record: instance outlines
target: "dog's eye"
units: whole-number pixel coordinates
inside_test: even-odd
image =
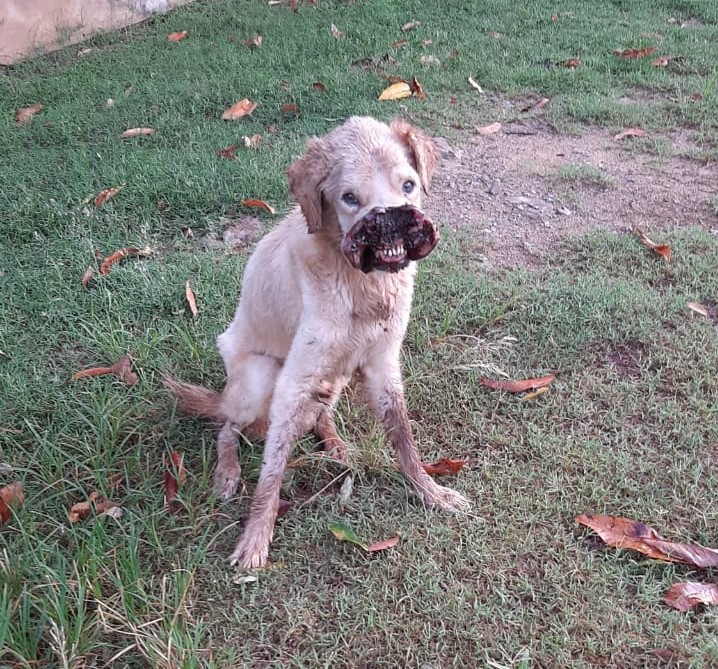
[[[344,194],[343,194],[341,199],[347,204],[351,206],[355,206],[359,204],[357,197],[353,193],[349,192]]]
[[[408,194],[412,193],[415,187],[415,183],[411,180],[408,180],[403,183],[402,188],[403,192],[407,194]]]

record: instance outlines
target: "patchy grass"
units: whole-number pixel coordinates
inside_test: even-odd
[[[689,124],[709,148],[716,143],[717,10],[708,2],[575,3],[565,11],[550,4],[381,2],[274,8],[245,1],[198,3],[140,26],[92,40],[95,51],[79,60],[74,48],[11,68],[0,80],[0,215],[3,225],[0,249],[0,484],[24,480],[28,500],[0,531],[0,661],[10,667],[453,666],[562,667],[715,666],[718,662],[716,611],[681,616],[659,602],[668,585],[679,578],[714,578],[619,551],[598,550],[571,521],[578,511],[614,512],[641,518],[673,537],[715,543],[718,423],[716,321],[687,311],[686,301],[702,301],[716,314],[718,239],[692,230],[667,235],[675,256],[668,266],[631,238],[602,234],[570,241],[551,268],[484,277],[460,237],[447,235],[441,249],[424,264],[404,357],[407,391],[423,455],[471,458],[472,465],[451,482],[475,500],[474,513],[453,519],[423,510],[393,469],[379,430],[348,395],[342,407],[342,431],[354,445],[355,492],[344,512],[337,506],[338,470],[311,455],[311,441],[299,445],[306,457],[285,486],[295,506],[278,524],[270,570],[243,584],[225,564],[258,473],[260,449],[248,443],[241,453],[247,487],[238,501],[219,506],[208,494],[214,457],[211,428],[176,416],[158,381],[165,371],[220,387],[223,373],[213,343],[232,315],[246,256],[214,243],[245,197],[263,197],[285,211],[289,201],[283,172],[308,135],[323,132],[353,112],[387,117],[401,112],[436,132],[516,115],[533,98],[550,95],[549,119],[563,126],[585,121],[664,128]],[[549,392],[530,402],[480,386],[482,376],[537,376],[550,371],[559,375]],[[163,507],[162,475],[169,450],[184,452],[189,476],[179,495],[187,510],[169,515]],[[326,527],[340,518],[368,540],[401,535],[398,547],[371,556],[333,540]],[[96,256],[127,245],[154,248],[152,257],[127,259],[83,290],[79,279]],[[130,350],[140,381],[131,389],[109,376],[70,382],[73,371],[116,360]],[[385,76],[417,74],[430,96],[427,102],[378,103]],[[122,504],[126,515],[69,523],[67,509],[95,491]],[[616,59],[610,49],[650,44],[661,33],[660,52],[684,57],[665,68]],[[223,108],[245,96],[261,103],[251,117],[232,124],[219,120]],[[238,149],[234,163],[214,152],[256,132],[265,136],[258,150]],[[14,126],[14,109],[39,100],[45,108],[29,125]],[[123,190],[97,211],[88,200],[104,188],[124,184]],[[193,320],[184,304],[184,282],[190,277],[201,313]],[[157,128],[150,137],[120,141],[120,131],[137,125]],[[240,41],[261,32],[263,47],[250,51]],[[190,39],[169,44],[166,33],[189,29]],[[488,91],[483,97],[465,83],[470,74]],[[568,57],[582,60],[576,71],[555,65]],[[404,35],[399,26],[413,18],[422,24]],[[279,111],[285,102],[299,105],[299,115]],[[343,41],[330,36],[331,22],[345,33]]]
[[[556,179],[571,184],[580,184],[605,190],[609,189],[612,185],[612,180],[604,171],[597,167],[591,165],[575,164],[567,164],[560,167],[555,176]]]

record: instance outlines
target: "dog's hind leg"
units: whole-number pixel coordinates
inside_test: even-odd
[[[215,492],[222,499],[229,499],[235,494],[239,483],[241,471],[238,455],[238,433],[262,437],[266,431],[267,416],[277,376],[282,364],[275,358],[257,354],[246,354],[230,370],[228,381],[222,394],[221,409],[228,420],[224,423],[217,436],[217,464],[215,472]]]

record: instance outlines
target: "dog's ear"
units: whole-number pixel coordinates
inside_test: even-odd
[[[326,149],[320,139],[310,139],[307,145],[304,155],[289,168],[287,172],[291,191],[299,204],[306,221],[310,234],[318,231],[322,224],[322,185],[329,172],[329,163]]]
[[[407,145],[413,157],[415,169],[419,175],[423,189],[427,193],[437,161],[437,152],[435,142],[420,130],[403,120],[396,120],[391,123],[391,128],[403,143]]]

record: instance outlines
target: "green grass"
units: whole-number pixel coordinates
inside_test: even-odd
[[[506,3],[324,2],[298,10],[239,0],[219,3],[200,2],[134,28],[92,39],[93,53],[78,59],[76,47],[10,68],[0,80],[0,442],[1,484],[24,481],[28,500],[0,531],[0,663],[4,667],[423,667],[708,667],[718,665],[717,610],[682,615],[662,605],[661,596],[675,579],[715,578],[620,551],[596,550],[571,520],[579,511],[618,513],[649,521],[668,536],[715,545],[718,424],[718,354],[715,322],[687,310],[687,300],[717,308],[717,237],[689,229],[665,235],[675,254],[669,266],[632,239],[600,232],[557,249],[552,265],[530,272],[485,275],[468,252],[475,240],[447,234],[440,250],[425,262],[404,354],[407,392],[423,457],[469,457],[472,465],[451,482],[476,502],[472,515],[452,519],[423,510],[391,466],[380,431],[356,405],[343,402],[341,430],[353,444],[354,495],[343,512],[336,501],[340,471],[310,456],[286,484],[295,507],[277,525],[270,569],[252,583],[238,583],[226,563],[259,470],[260,447],[246,445],[241,454],[247,488],[239,502],[220,505],[209,495],[214,458],[211,428],[177,417],[159,382],[165,372],[220,387],[223,373],[213,342],[232,316],[246,255],[207,248],[247,197],[262,197],[285,211],[289,203],[284,171],[310,134],[320,134],[355,112],[386,118],[402,113],[440,134],[517,114],[524,101],[551,96],[546,115],[562,129],[591,121],[617,127],[640,125],[656,133],[679,126],[693,129],[710,151],[718,145],[718,9],[706,2]],[[551,371],[559,375],[548,393],[533,401],[487,390],[478,382],[483,375],[538,376]],[[187,510],[173,515],[164,510],[162,476],[170,450],[184,453],[189,477],[179,494]],[[84,290],[79,279],[96,256],[128,245],[153,247],[153,256],[126,260]],[[77,369],[111,363],[129,351],[141,380],[132,389],[109,377],[69,381]],[[340,519],[366,540],[401,535],[398,547],[373,557],[333,539],[326,528]],[[661,33],[660,52],[684,57],[666,69],[614,57],[611,49],[646,46],[649,32]],[[126,512],[118,521],[103,515],[70,525],[67,510],[94,491],[120,503]],[[385,75],[418,76],[429,100],[378,103]],[[251,117],[231,124],[220,120],[222,109],[244,96],[261,103]],[[214,152],[256,132],[265,136],[258,150],[238,149],[234,163]],[[33,123],[19,127],[11,121],[16,108],[36,102],[45,106]],[[124,184],[124,189],[97,212],[87,200],[104,188]],[[183,302],[185,279],[191,278],[201,314],[192,320]],[[119,132],[138,125],[157,129],[151,137],[120,141]],[[257,33],[265,37],[262,48],[249,51],[240,41]],[[189,40],[169,44],[166,33],[189,29]],[[379,66],[367,70],[350,65],[361,58],[378,58]],[[569,57],[582,60],[576,71],[554,66]],[[405,35],[399,27],[413,18],[422,24]],[[299,104],[299,115],[282,114],[281,104]],[[466,84],[470,75],[488,92],[482,96]],[[346,34],[339,42],[329,34],[333,22]],[[421,55],[433,55],[441,65],[420,65]],[[564,178],[599,178],[579,171]],[[386,52],[397,62],[380,64]]]
[[[555,175],[557,180],[570,184],[579,184],[604,190],[609,189],[612,185],[612,180],[599,168],[594,166],[579,164],[567,164],[560,167]]]

